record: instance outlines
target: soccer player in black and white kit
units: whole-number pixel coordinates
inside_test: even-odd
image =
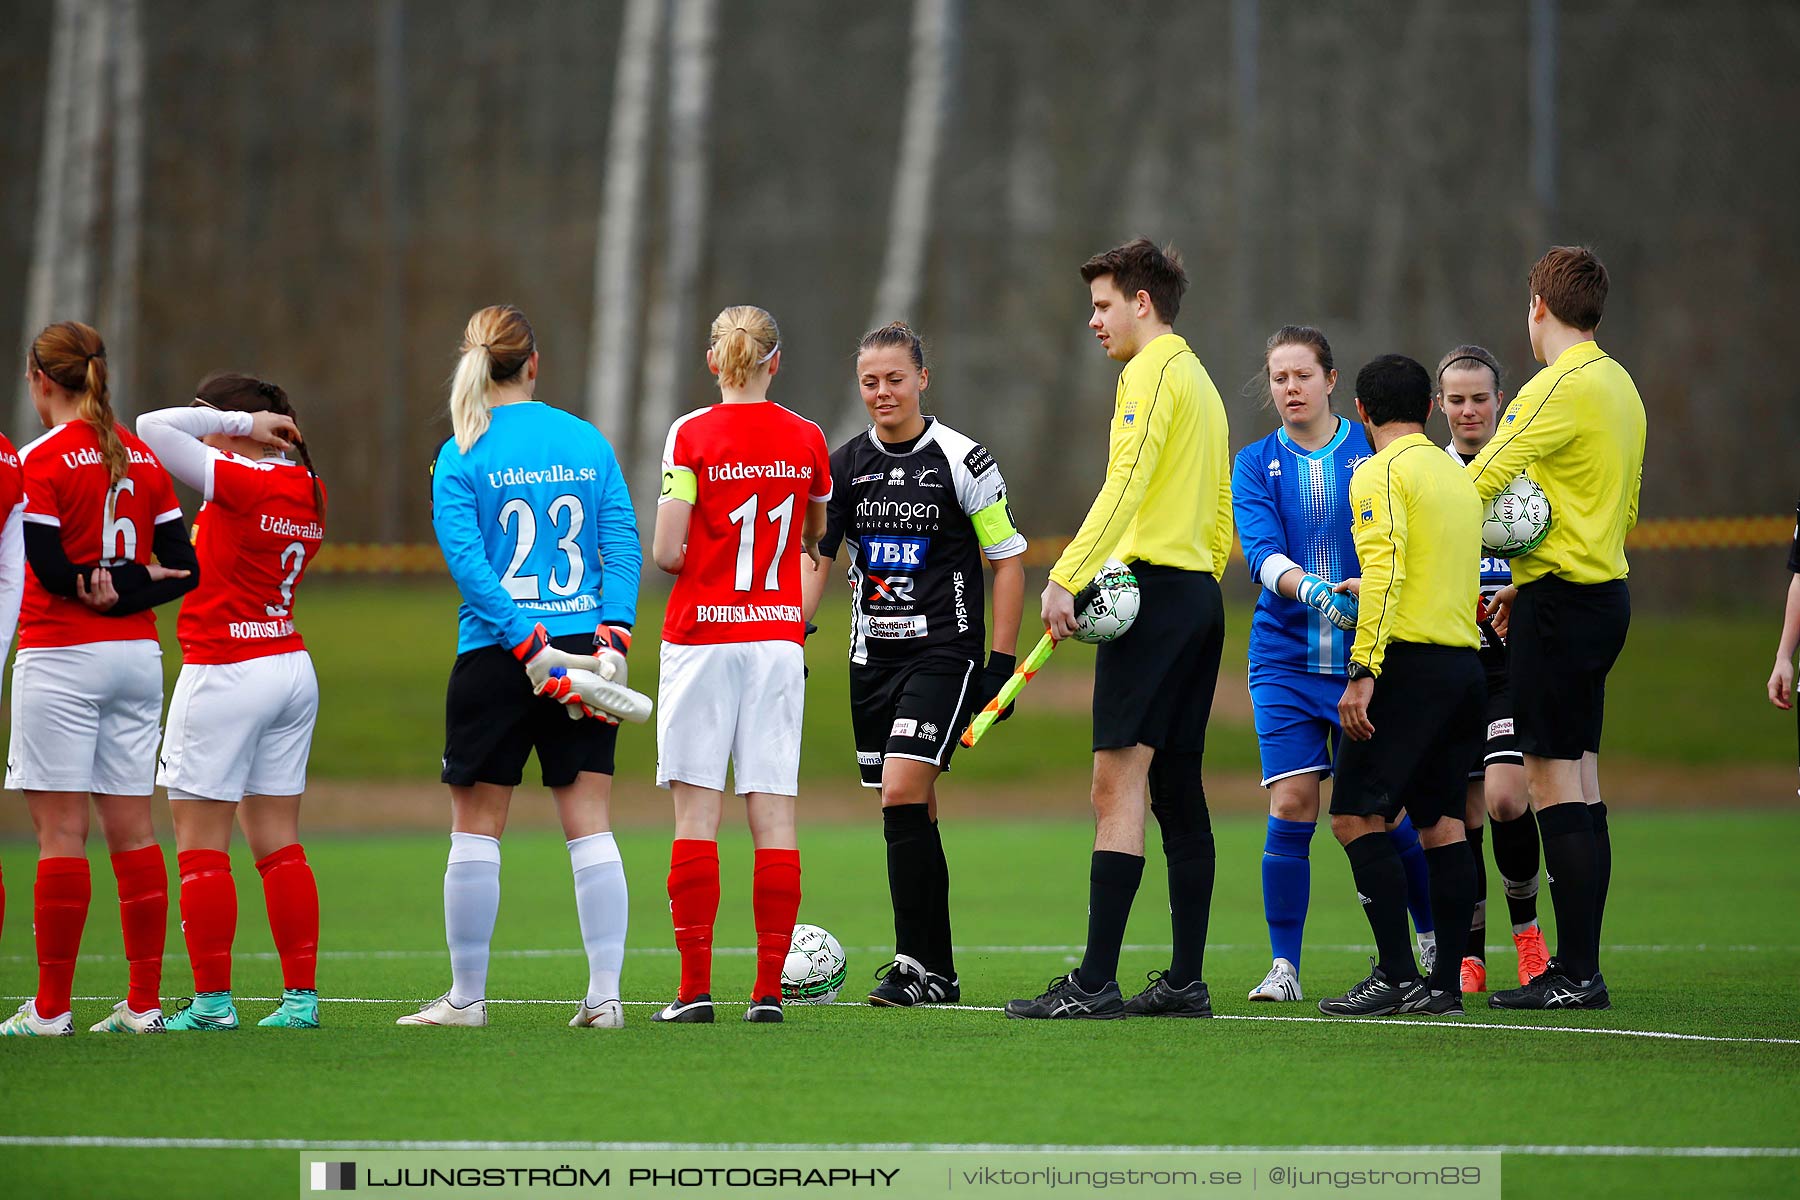
[[[951,946],[948,869],[937,823],[936,784],[970,715],[988,703],[1012,674],[1023,601],[1025,540],[1014,527],[1001,470],[985,447],[920,411],[929,380],[921,340],[907,325],[895,322],[864,335],[859,345],[856,371],[873,426],[831,454],[832,494],[820,554],[829,561],[847,547],[853,604],[850,678],[855,747],[864,787],[880,788],[896,939],[896,958],[878,972],[870,1004],[897,1007],[957,1001],[961,996]],[[994,570],[994,646],[984,666],[983,555]],[[823,565],[806,579],[805,610],[810,620],[822,596],[826,575]]]

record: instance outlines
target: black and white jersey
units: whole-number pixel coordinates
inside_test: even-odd
[[[1014,526],[1000,469],[984,446],[928,416],[926,430],[911,444],[884,445],[870,428],[831,454],[833,488],[822,552],[834,557],[841,544],[849,550],[848,576],[854,593],[851,660],[859,664],[909,658],[926,649],[944,649],[979,660],[985,649],[982,556],[997,560],[1023,554],[1027,543]]]

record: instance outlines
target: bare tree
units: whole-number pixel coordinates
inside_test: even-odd
[[[407,233],[401,169],[405,130],[405,0],[384,0],[378,12],[378,149],[377,192],[382,230],[379,289],[383,337],[382,392],[379,418],[382,435],[377,451],[368,461],[373,471],[378,535],[390,544],[403,538],[402,472],[412,468],[403,450],[407,443],[406,367],[407,323],[404,279]]]
[[[662,0],[627,0],[620,36],[607,143],[604,188],[596,239],[594,299],[587,380],[587,417],[620,446],[630,445],[628,394],[636,373],[638,306],[634,298],[641,273],[640,244],[645,189],[652,146],[650,136],[658,43],[661,35]]]
[[[950,58],[957,26],[953,0],[914,0],[909,69],[885,255],[876,290],[871,326],[913,317],[923,283],[925,255],[930,230],[931,200],[941,151],[950,79]],[[860,400],[849,404],[833,438],[833,444],[853,436],[867,424]]]
[[[26,346],[65,301],[57,293],[68,212],[64,204],[66,164],[69,156],[75,85],[76,45],[82,29],[83,0],[56,0],[46,78],[45,115],[38,183],[38,198],[25,311],[23,339]],[[20,382],[13,426],[21,436],[38,425],[26,386]]]
[[[108,341],[109,375],[115,407],[122,417],[139,404],[137,340],[143,177],[143,118],[145,59],[140,0],[112,0],[116,28],[110,74],[112,86],[111,122],[112,176],[110,262],[101,317]]]
[[[662,445],[666,430],[675,415],[684,363],[691,368],[691,339],[698,278],[706,230],[710,107],[716,0],[675,0],[670,30],[669,211],[664,276],[651,328],[642,406],[638,417],[635,460],[627,469],[639,499],[653,504],[660,478]]]

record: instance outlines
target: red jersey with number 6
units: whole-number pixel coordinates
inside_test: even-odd
[[[663,641],[679,644],[711,644],[762,641],[804,641],[804,622],[801,612],[801,533],[809,501],[828,501],[832,488],[828,448],[819,426],[771,401],[746,404],[719,403],[679,418],[671,428],[665,448],[661,502],[684,499],[693,505],[684,565],[674,585],[664,620]]]
[[[56,427],[21,450],[25,493],[24,522],[58,527],[65,556],[76,566],[150,564],[156,525],[183,517],[169,475],[146,445],[122,426],[117,430],[130,458],[126,476],[112,486],[95,431],[84,421],[72,421]],[[20,618],[19,649],[30,649],[156,638],[155,616],[151,610],[115,617],[96,612],[76,599],[51,594],[28,565]]]
[[[293,617],[295,594],[324,537],[323,518],[314,501],[313,476],[303,465],[280,459],[252,460],[215,451],[208,460],[204,503],[194,522],[194,543],[201,571],[200,586],[186,598],[176,626],[185,664],[202,665],[238,662],[305,649]]]

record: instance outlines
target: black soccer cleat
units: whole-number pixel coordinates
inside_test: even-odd
[[[684,1001],[679,998],[653,1015],[652,1020],[661,1023],[714,1023],[715,1017],[713,1003],[709,993],[702,993],[690,1000]]]
[[[1033,999],[1014,999],[1005,1004],[1004,1012],[1008,1018],[1023,1019],[1122,1019],[1127,1015],[1117,981],[1110,981],[1095,992],[1086,992],[1076,980],[1075,972],[1052,980],[1044,993]]]
[[[1157,1016],[1187,1018],[1209,1018],[1213,1016],[1208,988],[1204,982],[1196,980],[1181,988],[1176,988],[1168,982],[1166,971],[1156,971],[1148,973],[1149,984],[1141,992],[1123,1003],[1123,1011],[1130,1016]]]
[[[1317,1007],[1323,1014],[1353,1017],[1376,1017],[1393,1015],[1410,1010],[1407,1006],[1422,1003],[1429,995],[1429,990],[1418,980],[1399,982],[1389,980],[1371,958],[1371,974],[1343,995],[1320,1000]]]
[[[784,1019],[782,1003],[780,996],[766,996],[754,1002],[746,1011],[744,1020],[749,1023],[782,1023]]]
[[[868,995],[869,1004],[880,1007],[910,1007],[924,1004],[957,1003],[960,999],[959,979],[955,976],[947,977],[926,971],[919,961],[906,955],[896,955],[896,959],[875,972],[878,985]]]
[[[1584,982],[1574,980],[1563,973],[1560,963],[1552,958],[1549,969],[1522,987],[1491,993],[1488,999],[1489,1008],[1504,1010],[1532,1010],[1537,1011],[1563,1009],[1605,1010],[1611,1007],[1609,993],[1602,976],[1597,972],[1593,978]]]
[[[1433,990],[1427,984],[1417,989],[1418,995],[1409,993],[1407,1004],[1402,1008],[1401,1013],[1433,1016],[1464,1016],[1463,996],[1460,991],[1444,990]]]

